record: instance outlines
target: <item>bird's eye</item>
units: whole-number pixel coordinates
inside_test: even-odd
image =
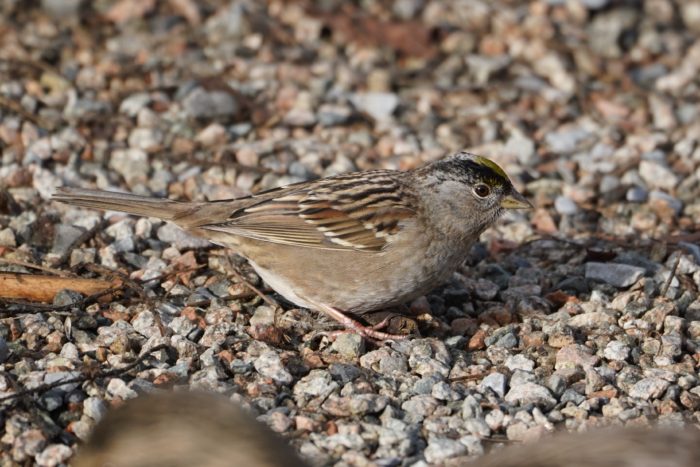
[[[482,198],[486,197],[490,194],[491,190],[490,189],[487,185],[483,184],[479,184],[474,187],[474,193],[478,196]]]

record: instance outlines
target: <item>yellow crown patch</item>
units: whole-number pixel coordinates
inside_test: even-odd
[[[487,167],[508,181],[508,177],[503,169],[497,164],[491,160],[485,157],[476,155],[474,157],[475,162],[486,167]]]

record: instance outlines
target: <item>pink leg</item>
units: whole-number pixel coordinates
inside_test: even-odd
[[[344,326],[349,332],[355,332],[360,335],[369,339],[381,341],[388,340],[403,340],[409,337],[406,335],[398,335],[381,332],[379,329],[385,328],[389,321],[388,317],[376,325],[370,327],[362,325],[362,324],[346,315],[342,312],[332,307],[326,306],[320,306],[320,310],[324,313]]]

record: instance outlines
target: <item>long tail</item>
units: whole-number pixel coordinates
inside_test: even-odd
[[[103,210],[113,210],[141,216],[155,217],[165,220],[174,220],[192,212],[197,204],[181,202],[165,199],[152,198],[130,194],[96,190],[69,188],[59,188],[52,199],[72,205]]]

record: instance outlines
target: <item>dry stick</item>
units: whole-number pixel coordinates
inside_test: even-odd
[[[668,237],[666,241],[669,243],[678,243],[683,242],[694,243],[700,241],[700,231],[688,234],[681,234]]]
[[[77,307],[81,307],[91,303],[105,296],[115,294],[121,291],[126,287],[136,291],[143,296],[143,292],[142,288],[138,287],[139,283],[129,279],[116,286],[87,296],[82,299],[66,305],[55,305],[40,303],[36,303],[18,302],[10,300],[4,300],[0,296],[0,305],[12,306],[19,307],[19,310],[9,311],[0,307],[0,315],[5,314],[13,314],[51,312],[58,312],[69,311]],[[140,282],[140,284],[144,284],[161,279],[168,276],[173,273],[166,273]],[[206,266],[202,265],[190,270],[197,270]]]
[[[0,258],[0,264],[4,264],[24,267],[30,269],[34,269],[57,275],[61,277],[76,277],[76,275],[71,272],[43,266],[28,262],[17,260],[13,260],[4,258]]]
[[[258,294],[251,290],[242,292],[217,298],[225,302],[232,300],[244,300],[259,296]],[[213,299],[204,299],[194,302],[188,303],[187,306],[196,307],[201,307],[210,305]]]
[[[33,68],[53,74],[57,76],[73,87],[73,84],[71,80],[63,74],[56,68],[43,61],[33,59],[30,57],[13,57],[9,58],[0,58],[0,63],[6,63],[13,67],[17,67],[21,66]]]
[[[19,299],[24,299],[42,302],[50,302],[60,290],[67,289],[73,290],[86,295],[94,294],[121,284],[121,281],[107,281],[96,279],[75,278],[13,273],[0,273],[0,298]]]
[[[34,388],[26,389],[20,391],[0,398],[0,402],[18,398],[37,393],[47,391],[66,384],[82,383],[89,380],[100,378],[123,375],[133,369],[140,364],[153,353],[171,347],[166,344],[159,344],[140,355],[136,360],[123,368],[98,372],[93,375],[84,375],[64,380],[43,384]]]
[[[54,266],[57,267],[63,266],[69,259],[74,249],[93,238],[99,230],[100,231],[108,222],[103,219],[98,222],[91,228],[84,231],[71,243],[63,254],[55,261]]]
[[[280,309],[280,305],[278,303],[252,284],[244,277],[240,273],[235,267],[232,263],[229,256],[225,256],[225,257],[230,268],[230,272],[242,283],[250,289],[257,295],[266,303],[270,306],[276,309]]]
[[[142,284],[132,279],[128,275],[117,270],[112,270],[100,265],[90,263],[83,266],[89,271],[99,275],[104,276],[113,280],[118,280],[128,287],[132,290],[136,291],[141,298],[144,298],[145,294]]]
[[[662,287],[660,291],[660,296],[665,297],[668,290],[669,289],[673,279],[675,277],[679,263],[681,258],[681,254],[677,253],[675,260],[669,275]]]
[[[192,268],[185,269],[181,271],[171,271],[165,272],[151,278],[145,280],[141,280],[139,284],[145,284],[163,279],[167,278],[175,274],[179,274],[184,273],[196,271],[206,267],[206,265],[199,265]]]
[[[11,112],[17,114],[25,119],[30,121],[36,125],[42,128],[46,128],[49,126],[41,118],[29,112],[23,107],[18,103],[7,98],[3,96],[0,96],[0,107],[4,108]]]
[[[10,314],[33,313],[69,311],[76,307],[81,307],[99,299],[99,298],[117,293],[123,290],[123,286],[119,286],[104,290],[100,292],[87,296],[80,300],[64,305],[52,305],[40,303],[14,302],[0,299],[0,305],[13,305],[24,309],[16,310],[11,312],[0,308],[0,314]]]

